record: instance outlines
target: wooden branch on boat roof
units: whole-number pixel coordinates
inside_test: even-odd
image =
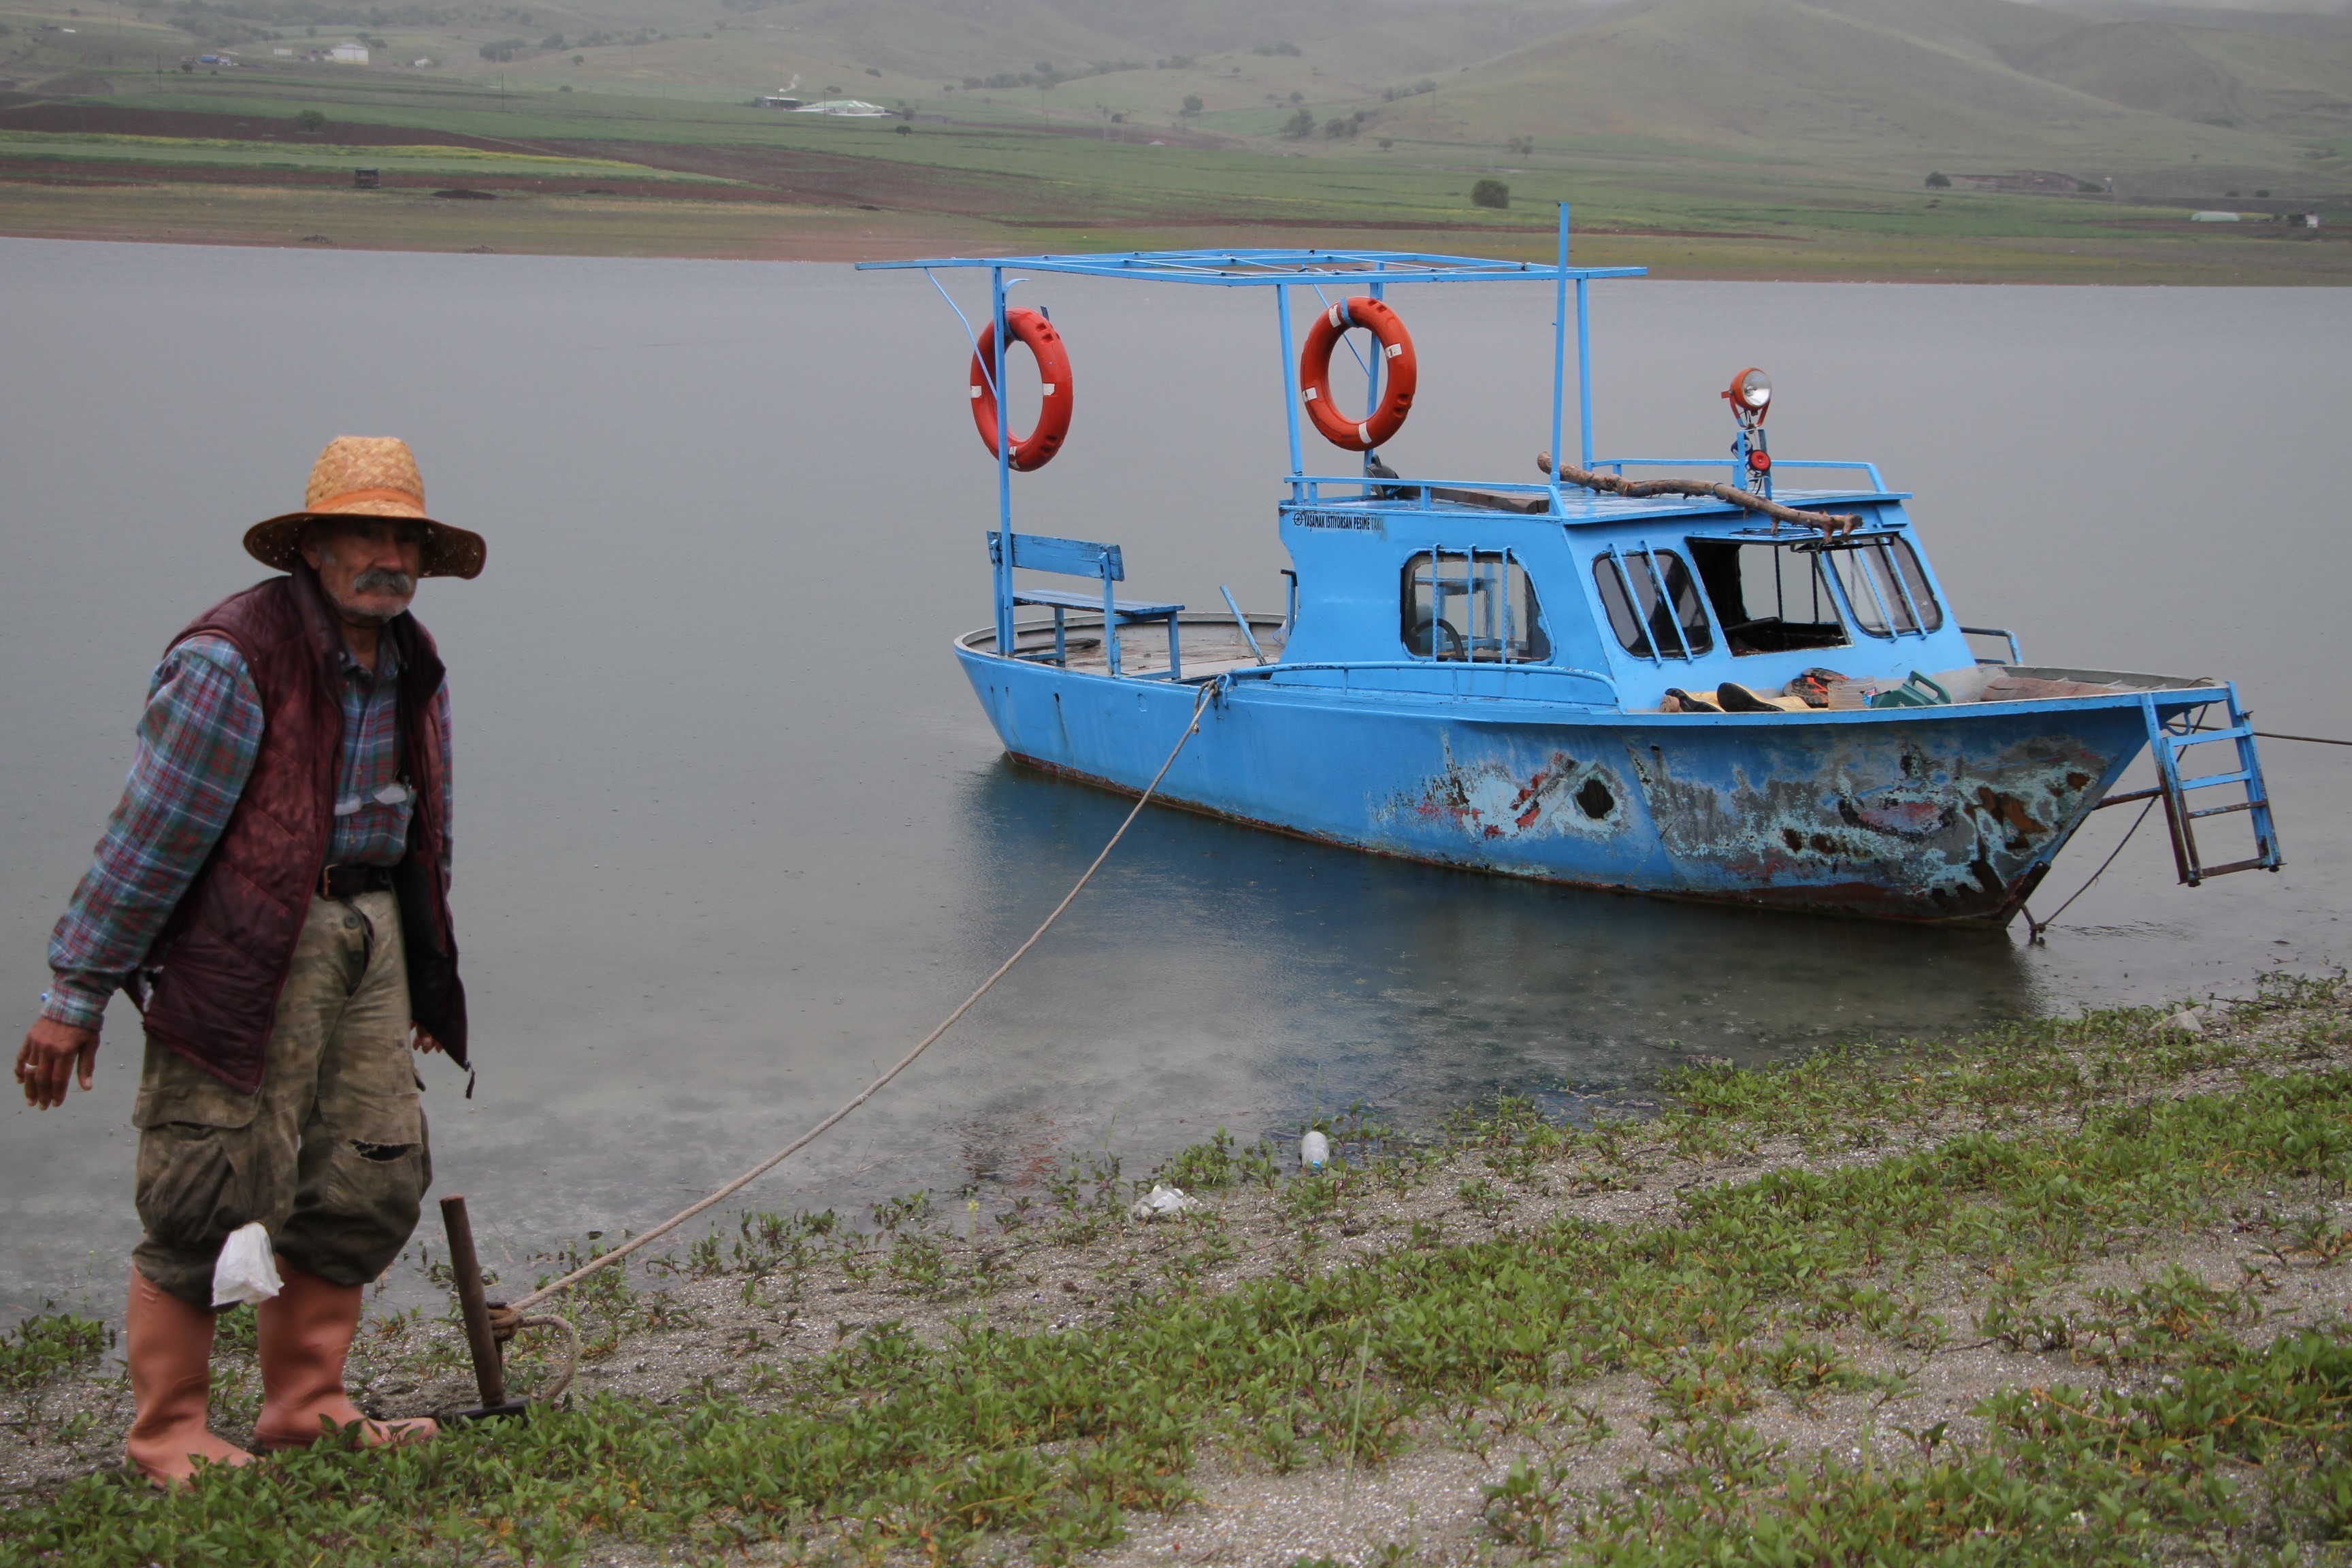
[[[1565,464],[1558,470],[1560,479],[1592,490],[1634,498],[1670,494],[1715,499],[1772,518],[1775,521],[1811,528],[1832,537],[1853,531],[1864,521],[1859,515],[1825,513],[1790,508],[1726,483],[1665,479],[1635,481]],[[1538,452],[1536,464],[1546,474],[1553,471],[1551,455]]]

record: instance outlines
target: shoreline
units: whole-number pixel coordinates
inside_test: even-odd
[[[1057,217],[1013,218],[800,199],[783,193],[696,189],[541,189],[542,182],[438,176],[480,199],[446,199],[422,183],[375,189],[173,178],[151,183],[0,170],[0,237],[28,238],[394,252],[823,261],[1172,248],[1355,247],[1549,259],[1549,237],[1516,226],[1382,222],[1362,226],[1265,218],[1226,223],[1129,215],[1091,225]],[[2314,244],[2279,236],[1974,237],[1937,241],[1826,230],[1782,236],[1745,233],[1719,236],[1610,224],[1576,234],[1579,265],[1646,267],[1652,279],[1759,281],[2017,284],[2041,286],[2352,287],[2352,244]]]
[[[1856,1526],[1901,1522],[1885,1489],[1918,1484],[2045,1548],[2092,1540],[2061,1503],[2123,1485],[2138,1512],[2117,1528],[2168,1552],[2206,1539],[2165,1478],[2201,1486],[2212,1518],[2260,1496],[2297,1531],[2326,1516],[2282,1458],[2182,1472],[2195,1433],[2152,1455],[2064,1450],[2053,1434],[2125,1430],[2172,1387],[2304,1358],[2335,1398],[2352,1397],[2352,984],[2265,977],[2253,998],[2201,1012],[2119,1008],[1884,1050],[1834,1048],[1778,1069],[1702,1064],[1672,1076],[1657,1117],[1556,1121],[1507,1100],[1415,1141],[1358,1117],[1329,1128],[1341,1161],[1323,1173],[1292,1172],[1288,1150],[1196,1144],[1154,1173],[1207,1205],[1171,1221],[1129,1216],[1139,1189],[1109,1157],[1076,1158],[1039,1204],[994,1216],[923,1194],[878,1206],[863,1232],[832,1215],[755,1215],[557,1304],[583,1332],[582,1371],[563,1408],[397,1456],[314,1453],[208,1480],[214,1498],[161,1499],[112,1473],[128,1403],[96,1325],[15,1331],[0,1442],[0,1537],[44,1562],[131,1562],[111,1550],[38,1552],[98,1520],[233,1519],[245,1497],[261,1512],[406,1488],[401,1542],[507,1560],[481,1521],[529,1528],[554,1560],[651,1564],[682,1545],[745,1561],[1086,1556],[1102,1563],[1515,1561],[1532,1554],[1683,1563],[1682,1545],[1767,1538],[1809,1485],[1839,1477]],[[353,1393],[374,1415],[445,1414],[473,1400],[455,1326],[414,1312],[376,1316],[353,1357]],[[215,1389],[215,1426],[234,1440],[259,1398],[246,1357],[229,1351]],[[2042,1489],[2043,1521],[2011,1518],[1969,1478],[1984,1468]],[[544,1334],[509,1358],[511,1384],[528,1394],[555,1372]],[[625,1456],[659,1495],[613,1503],[611,1464]],[[825,1445],[846,1432],[899,1457],[835,1464]],[[336,1562],[414,1561],[355,1537]],[[525,1452],[539,1504],[507,1496]]]

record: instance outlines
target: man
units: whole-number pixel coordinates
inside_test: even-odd
[[[361,1313],[362,1287],[396,1259],[415,1226],[432,1171],[410,1045],[467,1064],[465,1008],[447,903],[451,796],[448,704],[434,641],[406,611],[421,575],[477,576],[487,552],[479,536],[430,520],[410,448],[398,439],[341,437],[328,445],[312,469],[302,510],[262,521],[244,536],[247,552],[283,574],[222,602],[178,634],[155,673],[126,791],[50,943],[53,984],[16,1064],[29,1104],[61,1105],[71,1076],[88,1091],[107,997],[124,988],[143,1015],[146,1057],[132,1122],[141,1131],[135,1196],[144,1235],[134,1252],[125,1348],[136,1408],[128,1458],[160,1486],[185,1482],[200,1461],[237,1466],[253,1458],[207,1429],[215,1268],[225,1238],[252,1222],[267,1228],[283,1288],[256,1310],[265,1400],[254,1430],[257,1449],[301,1447],[352,1424],[369,1447],[430,1438],[432,1421],[367,1421],[343,1389],[343,1366]]]

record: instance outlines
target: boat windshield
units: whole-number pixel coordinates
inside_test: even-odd
[[[1875,537],[1838,547],[1816,547],[1836,574],[1859,627],[1867,634],[1877,637],[1937,631],[1944,625],[1944,613],[1929,587],[1916,554],[1908,542],[1897,537]]]
[[[1713,646],[1711,630],[1690,572],[1679,555],[1670,551],[1638,548],[1625,552],[1609,551],[1594,557],[1592,568],[1600,596],[1617,640],[1627,652],[1646,658],[1691,658],[1708,653]]]
[[[1410,557],[1402,574],[1401,632],[1407,650],[1414,656],[1451,661],[1544,662],[1550,658],[1550,644],[1543,627],[1536,590],[1523,565],[1510,550],[1426,551]]]
[[[1732,655],[1741,656],[1843,646],[1850,642],[1817,553],[1792,541],[1741,541],[1694,538],[1688,542],[1691,554]]]

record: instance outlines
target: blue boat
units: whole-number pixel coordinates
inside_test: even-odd
[[[985,540],[996,593],[994,623],[955,639],[954,650],[1009,754],[1022,764],[1132,795],[1146,789],[1200,712],[1154,796],[1167,804],[1374,853],[1578,887],[1915,922],[1999,927],[2016,917],[2092,811],[2135,801],[2163,808],[2181,882],[2283,864],[2252,725],[2230,680],[2030,666],[2011,632],[1960,624],[1897,492],[1870,462],[1774,458],[1766,442],[1769,378],[1744,370],[1727,392],[1735,436],[1727,458],[1596,458],[1592,449],[1588,286],[1643,269],[1572,268],[1564,206],[1556,261],[1543,264],[1404,252],[1269,249],[933,259],[865,266],[989,271],[992,316],[971,342],[974,418],[997,459],[1000,524]],[[1084,276],[1273,291],[1285,365],[1290,463],[1276,517],[1290,561],[1288,605],[1279,617],[1127,597],[1118,544],[1021,533],[1013,527],[1013,476],[1050,459],[1069,423],[1067,351],[1040,312],[1007,309],[1008,274]],[[1414,477],[1389,470],[1377,449],[1411,411],[1414,359],[1391,292],[1414,285],[1550,284],[1554,362],[1549,453],[1560,453],[1573,323],[1582,463],[1540,461],[1536,481]],[[999,388],[1013,339],[1038,354],[1045,396],[1038,429],[1016,437]],[[1364,417],[1337,408],[1327,364],[1357,328],[1370,335]],[[1351,474],[1308,472],[1300,418],[1360,458]],[[2145,748],[2155,763],[2148,788],[2116,787]],[[1318,310],[1302,345],[1291,317],[1300,289]],[[2250,838],[2232,858],[2207,858],[2216,832]]]

